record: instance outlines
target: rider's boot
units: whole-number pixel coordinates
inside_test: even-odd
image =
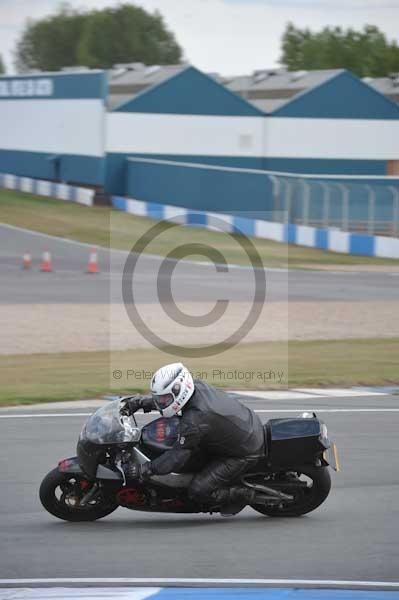
[[[216,502],[216,503],[221,505],[220,515],[224,516],[231,516],[236,514],[242,510],[245,506],[254,502],[257,496],[256,491],[244,486],[234,486],[229,488],[222,488],[213,492],[212,497]]]

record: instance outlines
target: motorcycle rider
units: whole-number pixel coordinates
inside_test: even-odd
[[[265,454],[265,442],[263,426],[258,416],[251,410],[226,393],[199,380],[194,381],[190,372],[182,363],[173,363],[158,369],[152,378],[151,387],[152,396],[137,396],[128,400],[128,409],[132,413],[142,408],[146,412],[156,409],[165,417],[180,416],[179,438],[173,447],[145,465],[130,463],[124,468],[128,478],[142,480],[152,475],[163,475],[178,471],[198,452],[206,456],[207,462],[204,468],[194,476],[188,491],[190,497],[208,505],[237,506],[237,511],[247,504],[253,503],[260,496],[255,491],[243,485],[232,485]]]

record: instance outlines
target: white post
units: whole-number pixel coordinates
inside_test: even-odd
[[[349,229],[349,206],[350,192],[349,188],[345,185],[342,184],[343,190],[343,199],[342,218],[342,222],[344,230],[344,231],[348,231]]]
[[[270,178],[272,182],[273,190],[272,194],[273,196],[273,219],[274,221],[278,221],[278,220],[277,216],[280,211],[280,188],[281,188],[279,179],[274,175],[269,175]]]
[[[285,212],[285,223],[289,223],[290,221],[291,208],[292,192],[292,182],[287,179],[286,181],[285,179],[286,191]]]
[[[323,227],[328,229],[329,217],[330,192],[329,184],[328,184],[324,182],[319,182],[324,191],[323,198]]]
[[[390,186],[387,188],[391,191],[393,199],[393,234],[399,236],[399,189],[398,189],[393,186]]]
[[[302,211],[302,224],[307,225],[309,224],[309,211],[311,192],[311,188],[309,183],[304,179],[301,181],[304,188],[303,206]]]
[[[341,183],[336,183],[336,186],[341,190],[342,198],[342,210],[341,229],[344,231],[348,231],[349,227],[349,188],[345,184]]]
[[[369,193],[368,200],[368,225],[367,230],[369,235],[373,235],[375,228],[375,205],[376,197],[375,190],[367,183],[365,186]]]

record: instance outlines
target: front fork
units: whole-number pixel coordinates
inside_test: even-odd
[[[102,479],[97,479],[98,476],[107,479],[114,479],[120,482],[121,476],[113,471],[102,465],[99,465],[97,469],[96,480],[94,480],[88,477],[81,468],[77,456],[61,460],[58,464],[58,470],[62,473],[81,476],[82,482],[87,480],[87,484],[81,490],[85,492],[83,496],[76,498],[79,507],[85,507],[102,493],[104,486]]]

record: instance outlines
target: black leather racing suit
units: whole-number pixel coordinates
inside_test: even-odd
[[[199,453],[207,457],[207,464],[194,478],[189,489],[189,495],[205,501],[210,500],[223,501],[228,499],[228,487],[264,455],[264,433],[263,426],[258,416],[251,410],[226,393],[199,380],[195,380],[195,392],[182,412],[179,438],[174,447],[152,461],[150,467],[152,474],[167,474],[182,468],[194,454]],[[143,409],[148,410],[153,406],[146,405]]]

